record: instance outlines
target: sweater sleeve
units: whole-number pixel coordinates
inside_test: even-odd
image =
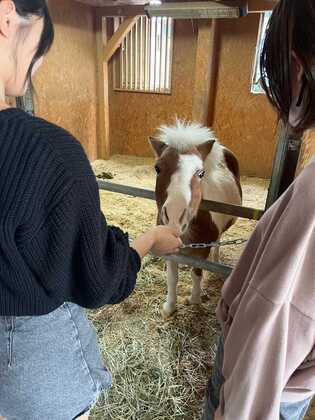
[[[280,407],[284,390],[297,373],[299,368],[310,354],[314,345],[314,334],[313,321],[304,316],[290,303],[275,305],[271,313],[270,308],[274,304],[249,287],[246,294],[247,303],[245,308],[237,313],[233,321],[233,327],[226,339],[224,349],[223,376],[225,380],[221,389],[220,406],[215,415],[215,420],[233,420],[237,419],[248,420],[270,420],[279,419]],[[296,389],[296,401],[312,396],[312,389]],[[314,375],[313,365],[308,370],[307,376]]]
[[[34,233],[21,247],[21,252],[29,268],[37,280],[37,286],[43,289],[45,295],[59,303],[70,301],[87,308],[96,308],[106,304],[116,304],[127,298],[134,289],[137,275],[141,264],[139,254],[129,246],[128,235],[117,228],[108,226],[100,208],[99,195],[97,183],[93,176],[88,176],[82,180],[74,182],[55,207],[51,209],[47,217]]]
[[[303,400],[314,394],[315,384],[314,355],[315,329],[314,306],[314,253],[315,241],[314,228],[315,224],[314,213],[315,197],[313,191],[314,167],[309,167],[306,171],[268,211],[260,222],[237,266],[224,288],[218,312],[225,338],[223,367],[222,372],[224,383],[221,389],[220,406],[216,413],[215,420],[272,420],[279,419],[279,415],[281,402],[294,402]]]

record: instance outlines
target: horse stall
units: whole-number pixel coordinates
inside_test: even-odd
[[[237,217],[236,223],[223,234],[221,240],[232,241],[221,248],[220,261],[203,260],[185,255],[172,256],[167,259],[180,263],[177,312],[166,321],[161,314],[166,288],[165,259],[149,255],[144,259],[135,292],[122,304],[89,312],[90,318],[97,330],[104,357],[113,375],[114,387],[100,400],[90,419],[141,420],[199,419],[205,387],[214,359],[218,329],[215,312],[224,280],[238,260],[244,247],[242,241],[248,239],[260,218],[314,153],[313,135],[309,132],[302,142],[291,134],[277,119],[264,94],[260,92],[257,59],[266,19],[273,4],[270,0],[239,0],[203,2],[186,1],[168,2],[137,0],[48,0],[56,30],[55,44],[34,80],[35,91],[18,100],[18,106],[60,125],[75,135],[82,144],[92,165],[100,187],[101,205],[109,224],[114,224],[129,232],[131,239],[155,224],[157,215],[154,191],[156,179],[154,158],[148,139],[155,136],[159,127],[173,123],[175,118],[197,122],[213,129],[220,142],[235,154],[239,162],[243,195],[242,205],[204,199],[200,206],[205,210]],[[197,305],[187,305],[186,301],[191,289],[191,266],[204,269],[201,302]],[[309,414],[308,420],[315,418],[315,408]]]

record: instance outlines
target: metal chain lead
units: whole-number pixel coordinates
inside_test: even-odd
[[[185,244],[180,248],[183,249],[187,248],[194,249],[202,249],[214,247],[218,247],[230,245],[240,245],[248,241],[246,240],[248,239],[238,239],[234,240],[218,241],[215,242],[205,243],[197,243]]]

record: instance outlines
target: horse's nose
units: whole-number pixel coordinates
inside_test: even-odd
[[[167,207],[165,206],[163,206],[162,211],[162,220],[164,224],[164,225],[168,225],[170,220],[169,219],[168,213],[167,211]]]
[[[164,225],[172,226],[177,229],[179,229],[181,233],[185,232],[189,224],[188,216],[188,212],[186,208],[182,210],[177,209],[177,211],[171,211],[175,209],[169,208],[169,210],[167,205],[163,205],[161,212],[161,215],[162,221]]]

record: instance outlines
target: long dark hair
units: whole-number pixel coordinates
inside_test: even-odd
[[[293,100],[292,93],[292,52],[294,52],[301,62],[304,68],[303,85],[299,100],[299,106],[301,106],[301,119],[296,129],[301,130],[309,128],[315,124],[315,0],[280,0],[276,6],[270,19],[269,25],[266,32],[266,37],[261,56],[261,65],[262,85],[272,105],[276,107],[280,117],[284,122],[288,122],[290,108]]]
[[[36,52],[32,60],[29,68],[27,74],[26,79],[31,81],[31,76],[33,68],[36,62],[49,51],[53,43],[54,37],[54,29],[47,5],[46,0],[13,0],[16,8],[17,14],[22,17],[27,19],[33,16],[38,16],[39,18],[43,18],[44,22],[43,30],[40,39]]]

